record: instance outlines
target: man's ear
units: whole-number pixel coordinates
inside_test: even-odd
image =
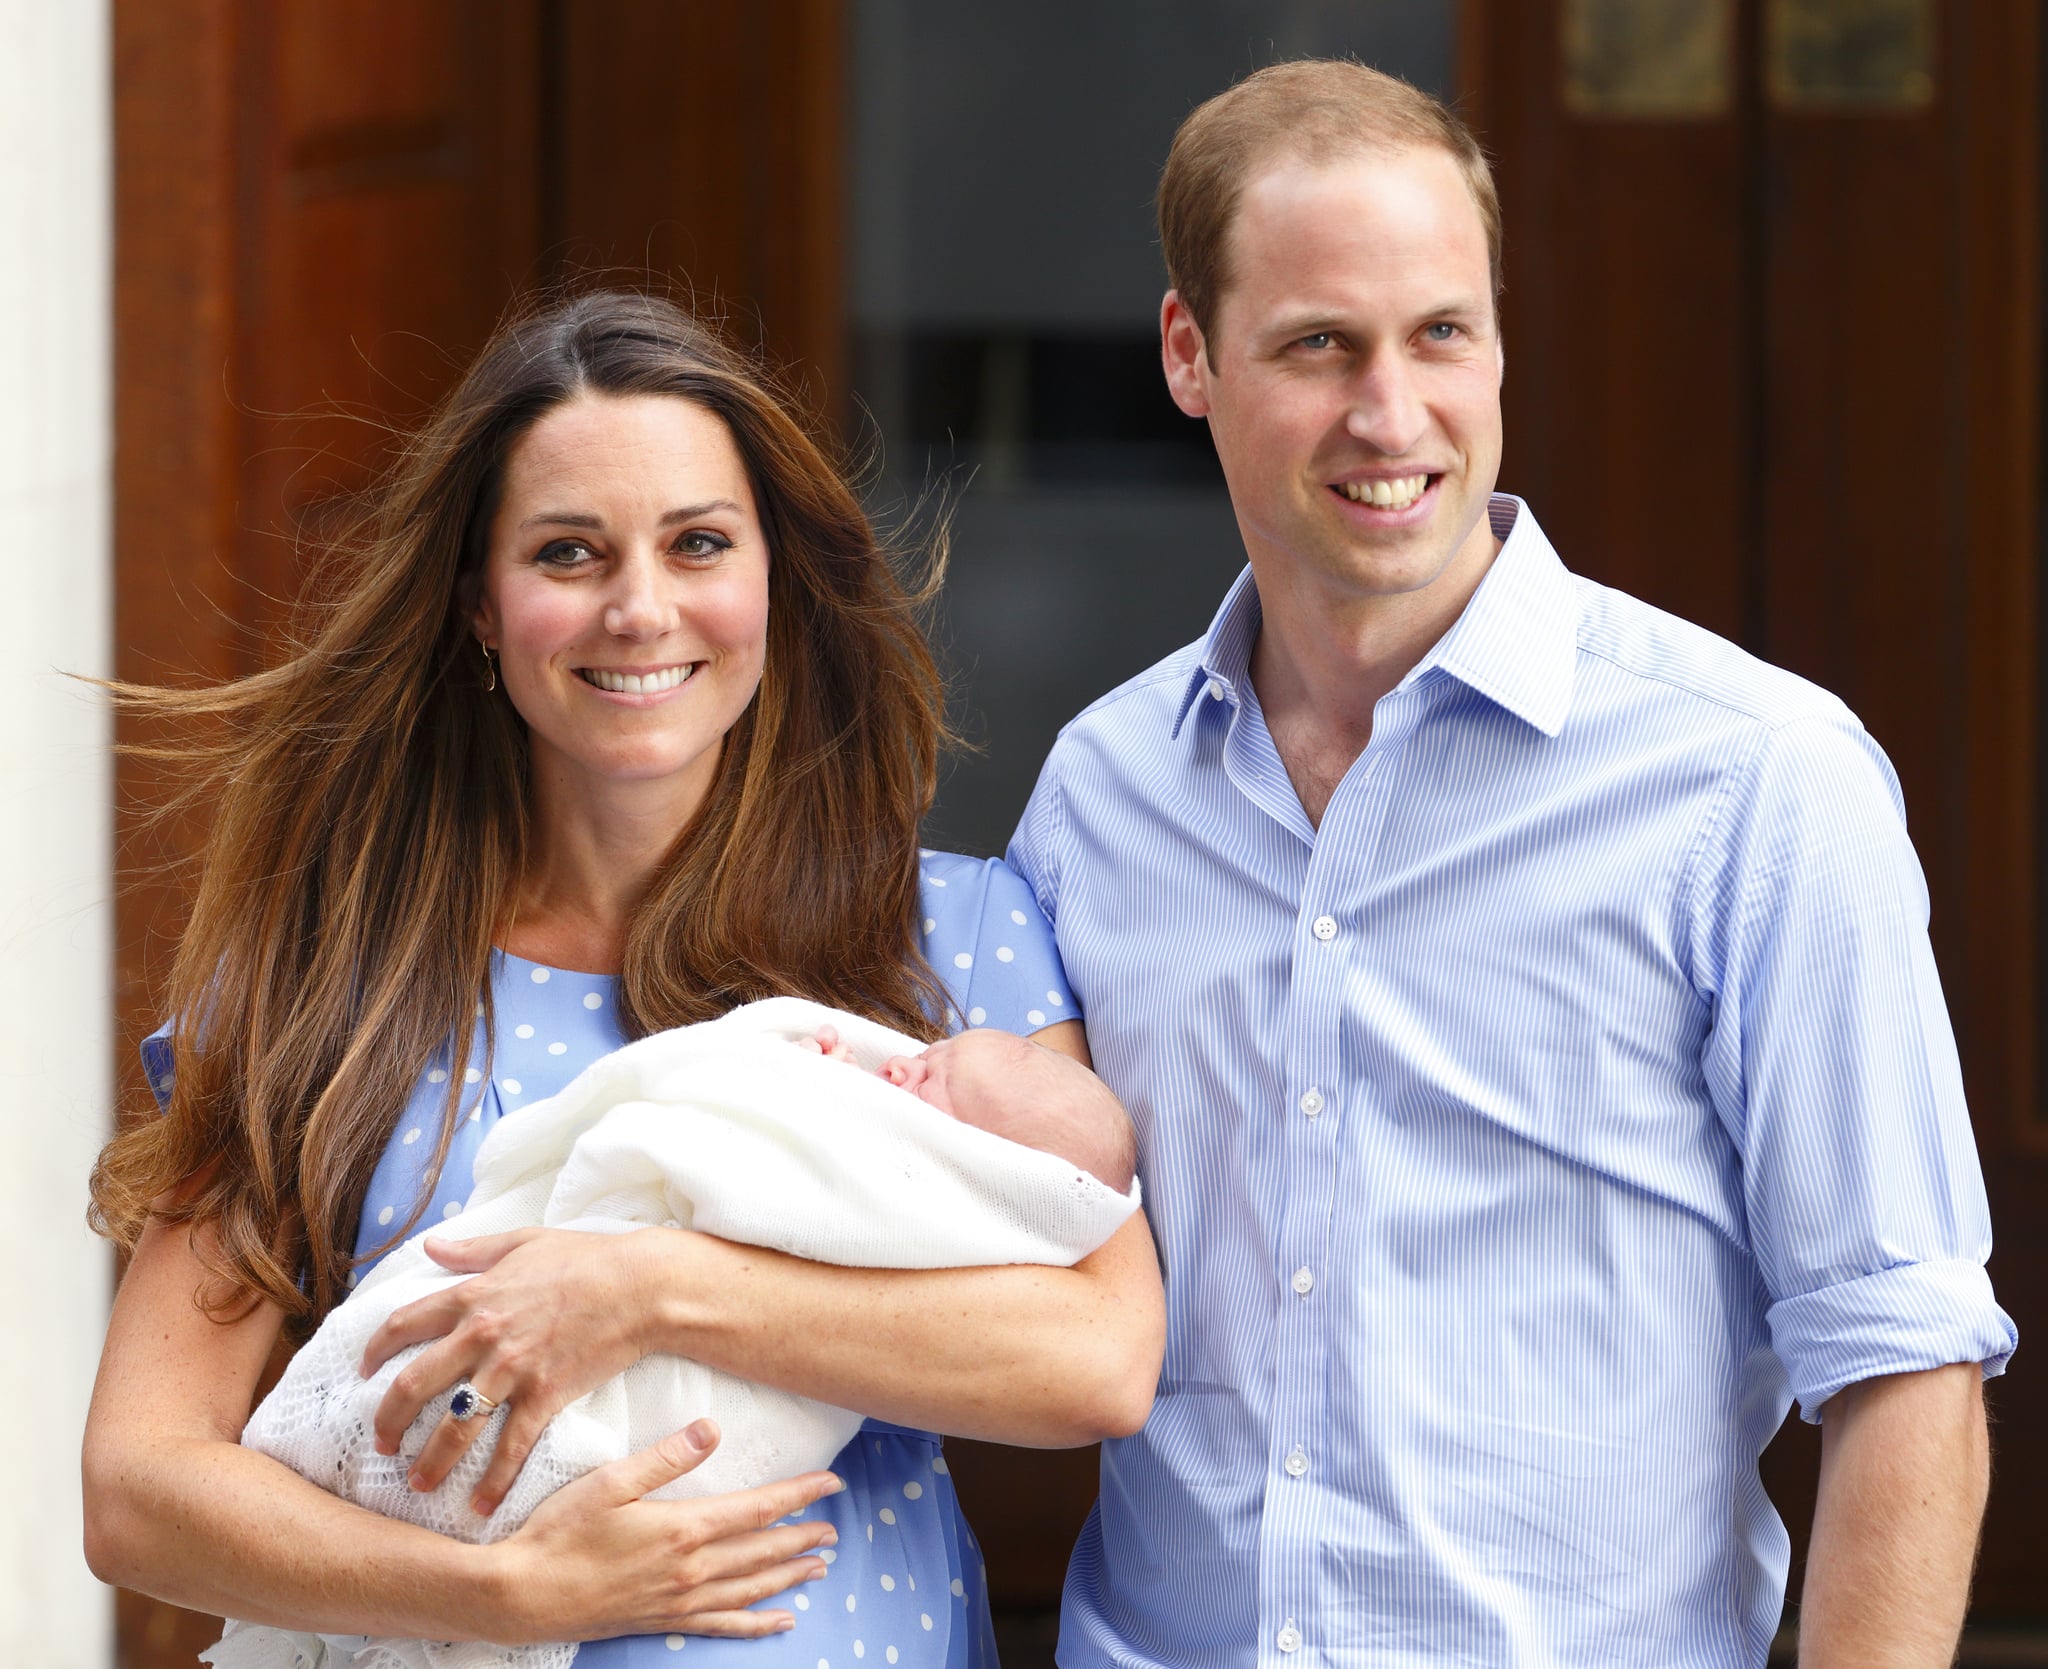
[[[1160,319],[1162,365],[1171,398],[1183,413],[1191,417],[1208,417],[1210,408],[1207,393],[1208,364],[1205,339],[1199,324],[1175,290],[1169,290],[1162,300]]]

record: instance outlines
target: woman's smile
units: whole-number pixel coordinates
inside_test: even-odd
[[[691,662],[652,669],[577,667],[578,676],[601,691],[617,695],[653,697],[668,693],[686,683],[703,663]]]

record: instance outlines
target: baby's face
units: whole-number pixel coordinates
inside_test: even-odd
[[[1067,1159],[1121,1192],[1129,1188],[1132,1164],[1130,1126],[1119,1102],[1095,1074],[1071,1058],[1012,1033],[978,1028],[932,1044],[922,1055],[893,1057],[882,1066],[880,1075],[960,1122]]]

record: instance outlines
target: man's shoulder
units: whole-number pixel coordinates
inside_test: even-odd
[[[1702,718],[1717,714],[1774,731],[1807,719],[1862,728],[1842,699],[1817,684],[1760,658],[1714,632],[1621,591],[1574,574],[1580,605],[1577,645],[1579,656],[1611,669],[1637,696],[1652,695],[1694,707]]]
[[[1154,726],[1162,736],[1174,725],[1189,682],[1200,667],[1205,640],[1196,640],[1175,651],[1093,700],[1061,728],[1058,746],[1072,741],[1123,739]]]

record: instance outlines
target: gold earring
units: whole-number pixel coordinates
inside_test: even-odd
[[[486,693],[494,691],[497,686],[497,676],[492,651],[489,645],[479,640],[479,646],[485,663],[486,677],[482,687]]]

